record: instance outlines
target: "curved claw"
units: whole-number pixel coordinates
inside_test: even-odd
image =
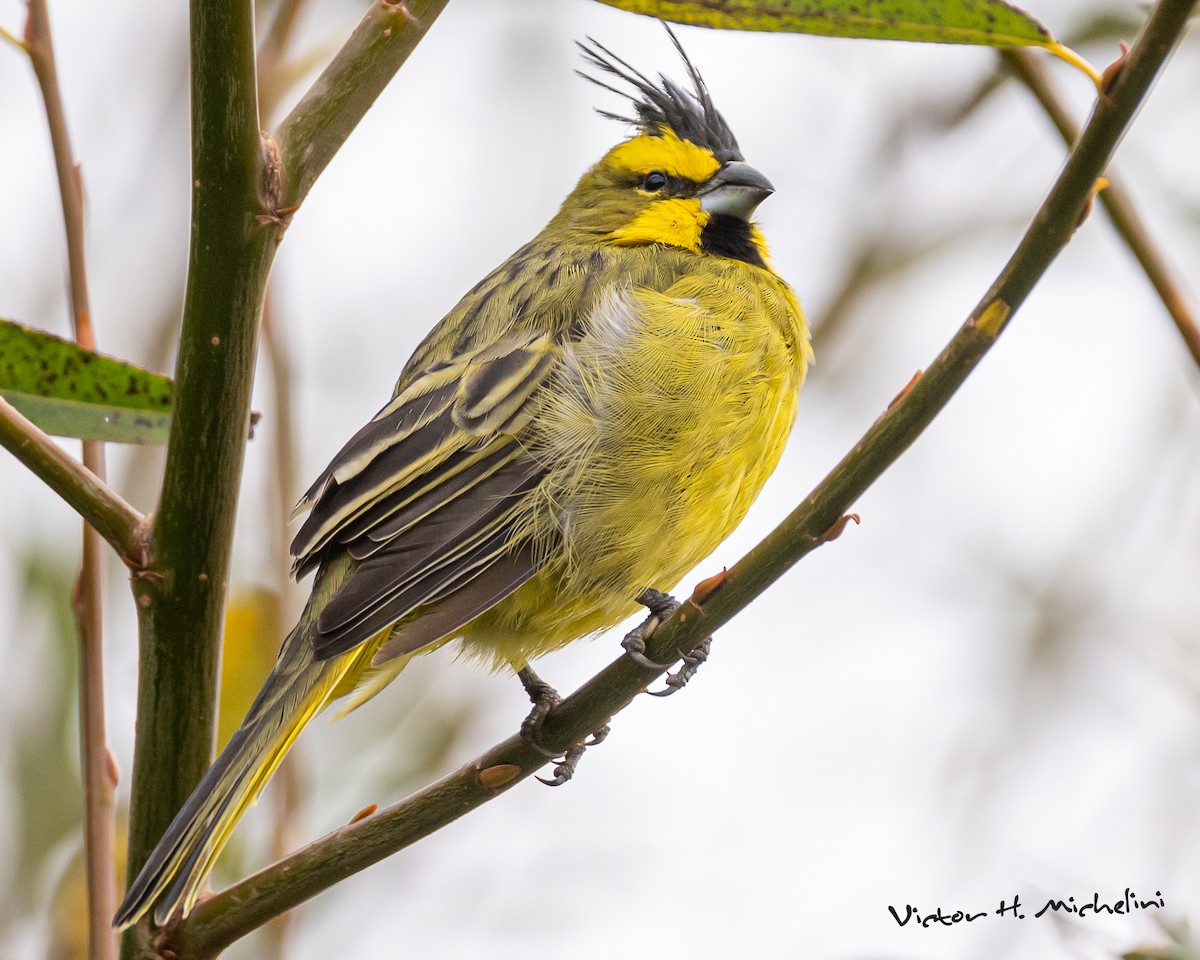
[[[672,597],[659,591],[648,589],[638,596],[638,602],[647,607],[650,612],[649,616],[623,638],[621,644],[629,658],[640,666],[654,670],[665,670],[675,662],[660,664],[645,656],[645,643],[661,623],[668,619],[679,608],[679,603]]]
[[[696,674],[701,666],[708,658],[711,651],[711,644],[712,638],[708,637],[690,654],[681,657],[683,665],[677,672],[666,675],[664,688],[657,691],[645,691],[651,695],[658,697],[666,697],[674,694],[684,687]]]
[[[644,653],[645,646],[643,638],[639,633],[640,628],[637,628],[623,639],[622,644],[627,656],[640,666],[654,670],[663,670],[673,665],[674,661],[670,663],[661,664],[651,660]]]
[[[580,758],[586,749],[585,743],[579,743],[570,748],[563,757],[562,761],[557,764],[553,772],[553,777],[548,779],[539,776],[535,777],[539,782],[552,787],[560,786],[572,779]]]
[[[533,708],[521,724],[520,735],[528,745],[549,759],[557,761],[551,778],[535,777],[541,782],[549,786],[560,786],[571,779],[580,759],[587,747],[600,744],[610,732],[607,724],[593,733],[591,737],[570,747],[560,760],[558,751],[551,751],[541,741],[542,729],[546,719],[563,700],[553,688],[544,681],[526,664],[517,673],[533,704]]]

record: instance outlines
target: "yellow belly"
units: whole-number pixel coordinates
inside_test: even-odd
[[[464,634],[464,652],[504,665],[521,663],[578,638],[612,626],[637,610],[636,597],[647,587],[670,590],[739,524],[777,463],[793,423],[808,347],[800,311],[788,288],[764,271],[746,267],[735,270],[738,282],[684,279],[664,293],[617,291],[597,309],[587,334],[572,348],[561,384],[549,393],[526,442],[553,467],[533,498],[524,531],[543,553],[544,565],[528,583],[469,625]]]

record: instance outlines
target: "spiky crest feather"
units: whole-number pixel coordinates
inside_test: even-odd
[[[621,90],[581,70],[576,71],[580,76],[602,88],[628,99],[633,104],[636,117],[630,117],[600,109],[596,111],[606,117],[638,126],[644,134],[660,135],[663,127],[668,128],[678,136],[708,150],[721,162],[743,160],[739,146],[729,126],[716,108],[700,73],[690,60],[673,31],[663,23],[687,70],[693,86],[693,91],[687,91],[663,74],[658,75],[661,84],[657,84],[591,37],[584,43],[576,42],[588,64],[629,84],[635,92]]]

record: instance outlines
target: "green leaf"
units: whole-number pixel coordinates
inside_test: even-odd
[[[796,32],[829,36],[982,45],[1001,47],[1037,46],[1045,48],[1088,74],[1098,85],[1100,76],[1081,57],[1055,40],[1045,26],[1029,14],[1003,0],[599,0],[613,7],[680,23],[713,28],[776,32]]]
[[[170,379],[127,363],[82,349],[73,342],[0,318],[0,394],[43,431],[57,436],[140,444],[165,444],[170,421],[173,386]]]

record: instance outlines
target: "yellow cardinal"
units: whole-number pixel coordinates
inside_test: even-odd
[[[792,290],[771,268],[765,241],[750,216],[774,188],[744,160],[734,136],[677,41],[693,89],[647,78],[594,41],[581,46],[589,65],[631,88],[625,95],[632,105],[633,132],[587,171],[545,228],[469,291],[418,347],[399,378],[393,397],[339,452],[299,504],[309,512],[291,547],[297,577],[317,571],[311,598],[242,725],[172,823],[131,886],[114,922],[128,926],[153,907],[157,925],[190,910],[220,850],[306,723],[337,697],[354,692],[360,703],[396,676],[411,656],[457,639],[466,655],[531,676],[527,661],[626,619],[647,589],[668,590],[735,529],[776,465],[790,431],[810,350],[804,317]]]

